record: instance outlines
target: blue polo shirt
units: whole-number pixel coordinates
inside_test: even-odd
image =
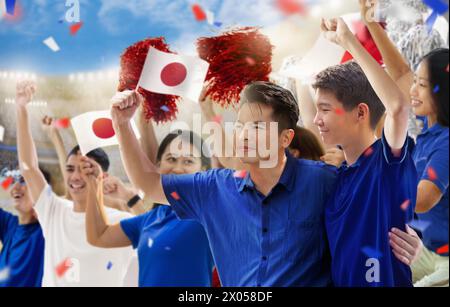
[[[35,223],[27,225],[19,225],[18,217],[11,214],[0,209],[0,240],[3,245],[0,255],[0,274],[4,274],[8,277],[4,280],[0,280],[0,287],[40,287],[43,274],[44,248],[44,239],[41,228],[39,223]]]
[[[121,221],[121,227],[132,243],[133,247],[138,250],[139,272],[139,287],[211,287],[212,281],[213,261],[205,231],[199,223],[192,221],[182,221],[178,219],[170,206],[160,206],[142,215]]]
[[[426,221],[431,224],[422,232],[424,245],[431,251],[435,251],[439,248],[449,243],[449,128],[436,124],[432,127],[424,131],[417,139],[417,143],[413,153],[413,157],[419,177],[419,181],[424,180],[432,181],[442,193],[442,197],[437,205],[428,212],[423,214],[417,214],[419,220]],[[429,170],[434,170],[435,176]],[[448,256],[448,253],[443,255]]]
[[[338,181],[335,195],[331,197],[326,209],[326,224],[332,259],[332,274],[335,285],[341,287],[379,287],[412,286],[412,280],[410,268],[402,263],[395,257],[389,244],[388,232],[394,227],[405,230],[407,224],[412,218],[415,205],[417,189],[417,175],[411,155],[413,141],[408,138],[399,157],[394,157],[388,144],[383,134],[382,139],[375,142],[368,151],[360,157],[354,165],[349,166],[345,163],[339,170]],[[401,206],[407,199],[412,203],[405,212]]]
[[[324,217],[324,204],[334,189],[336,176],[335,169],[318,162],[298,160],[288,154],[286,166],[278,183],[267,196],[262,195],[256,188],[249,174],[242,178],[234,177],[235,171],[223,169],[188,175],[168,175],[162,177],[162,184],[167,198],[180,219],[198,220],[205,228],[211,247],[222,285],[239,287],[272,286],[278,287],[297,286],[327,286],[331,284],[329,251],[325,232]]]

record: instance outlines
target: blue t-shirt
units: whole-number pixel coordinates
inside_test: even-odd
[[[11,214],[0,209],[0,240],[3,245],[0,255],[0,271],[9,277],[4,280],[0,280],[0,287],[40,287],[42,282],[44,254],[44,239],[41,228],[39,223],[35,223],[27,225],[19,225],[18,217]]]
[[[279,182],[266,197],[257,190],[248,173],[245,177],[235,175],[234,171],[225,169],[213,170],[193,175],[168,175],[162,177],[163,188],[167,198],[180,219],[193,219],[200,222],[205,228],[211,247],[222,285],[239,287],[270,286],[282,287],[295,286],[327,286],[331,284],[329,251],[325,233],[324,216],[324,206],[335,186],[336,170],[321,163],[296,159],[288,154],[287,163]]]
[[[204,229],[199,223],[192,221],[182,221],[178,219],[170,206],[160,206],[140,216],[120,221],[121,227],[132,243],[133,247],[138,250],[139,270],[139,287],[210,287],[212,283],[212,271],[214,265],[207,238]]]
[[[422,214],[417,214],[419,220],[429,222],[429,226],[422,231],[424,245],[430,250],[436,252],[437,249],[449,243],[449,128],[436,124],[418,136],[416,146],[413,153],[413,157],[419,177],[419,181],[424,180],[432,181],[439,189],[443,195],[439,202],[429,212]],[[448,256],[448,254],[442,254]]]
[[[394,157],[384,135],[382,139],[376,142],[351,166],[344,165],[339,169],[338,182],[335,194],[330,200],[326,208],[326,224],[332,259],[332,274],[335,285],[341,287],[377,287],[412,286],[412,278],[410,268],[395,257],[390,246],[388,233],[394,227],[405,230],[407,224],[412,218],[416,201],[417,187],[417,175],[411,155],[413,141],[409,138],[403,148],[400,157]],[[404,211],[401,205],[410,200],[410,206]]]

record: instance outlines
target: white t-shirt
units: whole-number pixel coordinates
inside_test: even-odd
[[[59,197],[53,193],[50,186],[45,186],[35,206],[36,211],[43,233],[45,241],[43,287],[118,287],[124,285],[124,279],[134,254],[132,247],[108,249],[94,247],[87,242],[85,220],[85,213],[78,213],[73,211],[73,202]],[[132,217],[131,214],[112,209],[106,207],[106,213],[110,223],[117,223],[121,220]],[[71,265],[62,275],[58,277],[58,269],[67,259]]]

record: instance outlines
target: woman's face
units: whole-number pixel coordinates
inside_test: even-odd
[[[410,91],[411,102],[415,115],[420,116],[429,116],[435,114],[436,112],[432,94],[434,90],[429,80],[428,65],[426,61],[422,61],[417,70],[414,78],[414,82],[412,87]]]
[[[181,137],[176,137],[165,150],[162,156],[161,160],[159,164],[159,172],[164,175],[167,174],[191,174],[196,173],[202,171],[202,162],[200,157],[200,153],[195,146],[194,146],[189,142],[183,141]]]

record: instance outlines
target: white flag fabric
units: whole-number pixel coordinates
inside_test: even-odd
[[[52,51],[57,52],[61,49],[60,48],[56,42],[53,37],[49,37],[42,42],[49,47]]]
[[[3,142],[4,138],[5,129],[1,124],[0,126],[0,142]]]
[[[155,93],[175,95],[198,102],[209,67],[209,63],[197,57],[177,55],[163,52],[151,47],[148,53],[141,75],[140,80],[138,85],[147,90]]]
[[[93,150],[99,148],[117,145],[118,141],[113,127],[110,112],[111,111],[107,110],[105,111],[98,111],[85,113],[71,119],[71,124],[74,130],[82,155],[84,155]],[[140,138],[139,132],[134,121],[132,119],[132,127],[137,137]]]

